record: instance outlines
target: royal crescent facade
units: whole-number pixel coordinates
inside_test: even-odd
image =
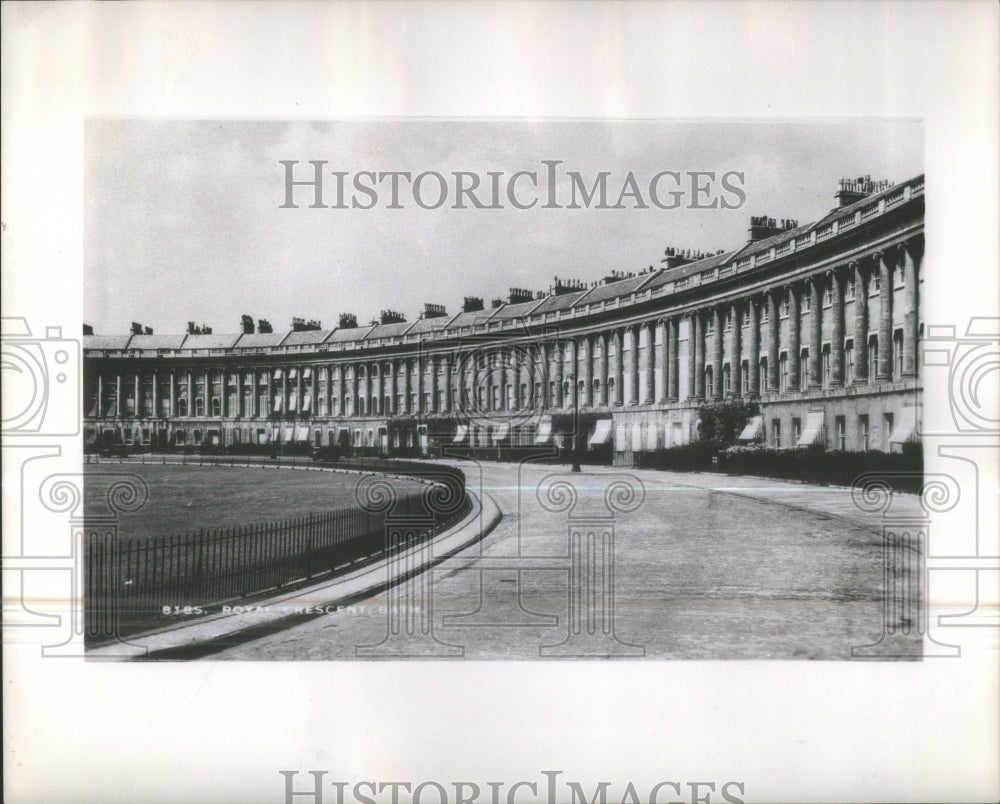
[[[433,421],[453,421],[443,446],[540,445],[565,440],[556,423],[568,413],[590,413],[584,439],[592,449],[604,445],[615,464],[631,465],[636,453],[680,445],[698,438],[698,407],[737,396],[758,401],[761,412],[741,435],[779,449],[820,443],[830,450],[898,450],[917,435],[920,420],[918,354],[924,235],[924,177],[892,185],[865,179],[841,181],[832,212],[812,224],[752,218],[749,241],[735,250],[695,256],[669,250],[660,267],[635,275],[613,276],[590,286],[558,280],[544,295],[518,292],[488,308],[468,298],[462,312],[450,314],[433,304],[414,322],[383,315],[381,323],[336,328],[230,334],[84,336],[84,410],[86,450],[121,443],[137,450],[239,445],[273,449],[291,443],[344,444],[387,452],[404,448],[435,449]]]

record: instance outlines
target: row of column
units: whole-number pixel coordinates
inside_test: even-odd
[[[654,403],[657,363],[660,371],[661,403],[678,401],[680,317],[688,319],[689,345],[687,386],[689,399],[722,398],[725,390],[723,368],[727,361],[724,321],[731,320],[728,355],[731,396],[755,396],[761,393],[761,363],[766,365],[765,388],[771,392],[779,390],[779,356],[783,347],[788,357],[785,391],[819,388],[823,386],[823,316],[830,316],[830,388],[845,385],[845,290],[854,278],[854,384],[869,383],[869,289],[876,275],[880,284],[875,381],[893,380],[893,284],[895,271],[902,271],[904,286],[902,377],[915,377],[918,330],[918,274],[922,253],[918,241],[816,275],[734,300],[662,318],[559,341],[539,341],[508,347],[485,346],[474,351],[339,365],[340,372],[329,371],[325,393],[328,403],[339,399],[339,409],[329,415],[371,415],[449,413],[456,405],[468,410],[507,410],[537,406],[544,409]],[[319,377],[314,375],[304,387],[305,373],[316,366],[297,366],[294,387],[287,384],[292,367],[283,366],[278,389],[274,385],[276,367],[237,371],[236,389],[238,416],[261,416],[259,397],[266,396],[268,413],[317,413]],[[212,370],[184,370],[189,417],[193,414],[195,376],[204,382],[204,416],[212,416]],[[170,371],[166,392],[171,415],[177,415],[178,372]],[[707,321],[713,322],[711,387],[706,388]],[[748,352],[746,386],[742,387],[742,322],[747,319]],[[136,416],[144,416],[141,377],[132,377]],[[788,328],[785,344],[781,342],[779,306],[783,297],[787,300]],[[153,416],[160,416],[158,375],[152,373],[151,390]],[[225,373],[221,379],[221,416],[231,417]],[[122,417],[123,379],[115,377],[114,397],[117,414]],[[802,333],[802,301],[809,297],[808,332]],[[760,324],[763,310],[768,313],[762,362]],[[97,376],[98,405],[105,403],[104,377]],[[801,377],[800,355],[808,348],[807,377]],[[640,331],[644,329],[647,346],[640,365]],[[831,305],[824,311],[824,292],[829,288]],[[625,337],[628,332],[632,344],[625,360]],[[301,410],[304,393],[311,396],[307,410]],[[374,376],[373,367],[387,365],[391,368]],[[625,400],[625,371],[629,376],[629,398]],[[273,405],[278,394],[283,401],[280,412]],[[609,353],[613,346],[616,357],[612,368]],[[654,349],[659,331],[659,361]],[[294,397],[296,411],[287,410]],[[412,388],[415,368],[418,387]]]

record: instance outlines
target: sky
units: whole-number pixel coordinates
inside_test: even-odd
[[[834,207],[838,178],[865,176],[899,182],[923,172],[923,125],[914,120],[847,120],[796,122],[605,120],[460,120],[405,118],[333,121],[91,119],[85,122],[84,225],[84,319],[99,334],[125,334],[133,320],[164,334],[184,332],[188,321],[211,326],[215,332],[238,332],[241,314],[270,320],[276,332],[289,329],[292,317],[320,320],[325,328],[335,326],[340,312],[352,312],[362,324],[390,308],[414,320],[427,302],[445,305],[449,313],[459,312],[464,296],[506,297],[511,287],[546,290],[556,275],[589,283],[613,271],[638,271],[660,263],[665,247],[731,251],[745,243],[751,214],[813,222]],[[570,171],[577,171],[588,186],[605,170],[612,206],[631,171],[648,209],[638,208],[633,197],[624,199],[624,209],[545,209],[545,160],[556,160],[558,201],[569,204]],[[388,179],[377,185],[378,200],[371,209],[350,208],[352,198],[369,205],[371,196],[351,190],[351,181],[361,171],[434,171],[448,182],[447,201],[435,210],[416,204],[411,184],[400,179],[399,209],[391,209]],[[517,171],[537,171],[542,187],[536,191],[519,178],[517,199],[540,199],[532,210],[515,209],[502,194],[502,209],[455,208],[455,171],[470,171],[482,181],[477,197],[490,204],[489,172],[502,172],[501,189]],[[285,208],[285,160],[297,161],[295,179],[312,179],[310,160],[325,160],[323,202],[332,207],[336,199],[334,171],[346,173],[346,209],[311,208],[313,189],[294,188],[296,209]],[[678,209],[659,209],[649,199],[649,180],[665,170],[680,173],[686,189]],[[709,197],[727,201],[737,208],[691,209],[690,172],[715,172]],[[740,172],[744,202],[718,184],[723,173]],[[426,207],[438,200],[438,181],[431,175],[420,186]],[[674,181],[667,176],[659,186],[663,202]]]

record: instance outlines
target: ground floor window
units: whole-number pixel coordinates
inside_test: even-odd
[[[867,414],[859,416],[859,436],[860,446],[863,451],[868,451],[870,448],[870,439],[869,418]]]
[[[801,438],[801,418],[793,418],[792,422],[791,439],[790,446],[797,446],[799,441]]]
[[[202,431],[199,429],[195,429],[193,432],[193,443],[196,445],[200,445],[202,441]]]
[[[839,416],[835,418],[835,449],[842,451],[846,451],[846,430],[845,417]]]
[[[772,438],[772,446],[776,449],[781,449],[781,424],[780,419],[773,419],[771,424]]]

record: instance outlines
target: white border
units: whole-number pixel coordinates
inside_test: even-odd
[[[80,332],[82,121],[87,116],[276,117],[458,116],[811,118],[922,117],[927,137],[928,261],[926,320],[955,322],[998,313],[997,9],[995,3],[751,3],[585,4],[205,3],[67,4],[3,3],[3,313]],[[502,663],[104,665],[38,657],[36,646],[6,646],[5,758],[7,801],[283,801],[281,769],[323,769],[344,780],[538,780],[542,769],[560,769],[574,779],[650,785],[656,781],[743,780],[748,800],[995,800],[998,792],[996,651],[968,651],[963,660],[901,664],[753,663],[532,664]],[[995,490],[995,464],[983,470]]]

